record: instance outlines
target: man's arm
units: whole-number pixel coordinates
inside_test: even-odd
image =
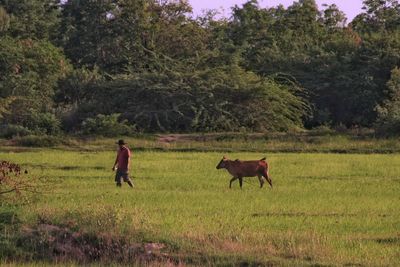
[[[115,171],[118,161],[118,154],[115,161],[115,162],[112,168],[113,171]]]
[[[130,161],[130,157],[129,155],[127,162],[128,160],[127,167],[128,172],[130,169],[130,165],[131,159]]]

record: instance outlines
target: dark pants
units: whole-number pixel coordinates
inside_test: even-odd
[[[123,180],[123,181],[128,183],[131,187],[133,186],[131,181],[129,177],[128,171],[127,170],[123,170],[117,169],[115,177],[115,181],[117,185],[117,186],[121,186],[122,178]]]

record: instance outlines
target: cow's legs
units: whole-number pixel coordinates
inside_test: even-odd
[[[260,184],[260,188],[262,188],[264,183],[265,183],[265,182],[262,175],[259,174],[258,177]]]
[[[267,170],[265,170],[263,174],[263,175],[269,184],[270,184],[271,188],[274,186],[272,186],[272,182],[271,178],[270,178]]]
[[[240,188],[242,189],[243,179],[242,177],[237,178],[239,179]]]
[[[236,180],[237,178],[238,177],[233,177],[230,181],[229,189],[230,187],[231,189],[232,182]]]

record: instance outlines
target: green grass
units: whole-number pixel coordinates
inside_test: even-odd
[[[125,140],[137,150],[144,151],[194,152],[219,152],[223,153],[242,152],[262,152],[267,151],[271,153],[344,153],[354,154],[361,153],[366,154],[381,153],[400,153],[400,139],[395,137],[386,139],[376,139],[372,133],[339,133],[335,132],[321,133],[317,131],[306,131],[306,132],[257,134],[235,133],[191,134],[153,135],[147,135],[132,137],[126,137]],[[42,147],[51,146],[55,149],[75,151],[108,151],[114,149],[116,139],[106,138],[94,138],[52,137],[30,136],[18,138],[11,140],[0,140],[0,151],[40,151]]]
[[[274,188],[259,189],[256,178],[249,178],[240,191],[237,181],[231,190],[228,186],[230,177],[226,171],[215,168],[223,154],[214,152],[162,152],[148,151],[134,152],[132,170],[136,187],[131,190],[125,183],[121,189],[115,187],[111,169],[115,155],[112,151],[90,152],[65,151],[52,149],[13,153],[0,152],[0,157],[20,164],[36,177],[47,177],[53,191],[42,196],[36,201],[18,208],[18,216],[24,225],[36,225],[38,220],[57,225],[68,225],[72,228],[91,233],[124,236],[132,242],[159,242],[167,244],[169,253],[184,262],[199,265],[227,265],[244,263],[286,265],[339,265],[398,266],[400,261],[400,155],[396,154],[350,154],[304,154],[284,153],[268,154]],[[244,152],[227,154],[231,159],[261,159],[266,154]]]

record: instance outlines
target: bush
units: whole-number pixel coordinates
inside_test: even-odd
[[[51,147],[65,143],[65,140],[64,140],[60,137],[44,135],[44,136],[29,135],[27,136],[14,138],[13,140],[15,145],[21,146],[34,147]]]
[[[120,115],[116,114],[106,115],[100,114],[93,118],[89,118],[85,119],[82,123],[82,133],[86,135],[99,135],[107,137],[111,137],[125,135],[130,135],[134,132],[134,128],[131,126],[129,126],[126,120],[118,121]]]
[[[379,116],[377,121],[375,125],[375,129],[378,136],[386,137],[393,136],[399,136],[400,134],[400,107],[395,107],[391,108],[390,112],[383,112],[381,108],[379,111]]]
[[[302,95],[302,88],[293,82],[279,83],[272,78],[261,77],[238,66],[225,67],[209,69],[204,71],[160,74],[152,73],[136,74],[89,86],[86,90],[87,93],[79,106],[79,113],[88,117],[92,114],[107,114],[118,113],[141,131],[150,132],[210,132],[233,131],[284,131],[302,126],[302,118],[308,115],[309,105]],[[102,133],[104,129],[108,135],[121,134],[118,132],[108,134],[109,128],[103,129],[102,125],[95,125],[100,120],[104,118],[98,118],[85,121],[86,133]]]
[[[38,134],[55,135],[59,134],[61,131],[61,125],[60,121],[56,118],[54,114],[48,113],[34,113],[36,114],[32,114],[31,120],[27,123],[27,127],[33,131]]]
[[[32,134],[32,132],[28,129],[22,126],[18,125],[8,124],[10,125],[2,125],[0,128],[0,137],[9,139],[18,136],[26,136]]]

